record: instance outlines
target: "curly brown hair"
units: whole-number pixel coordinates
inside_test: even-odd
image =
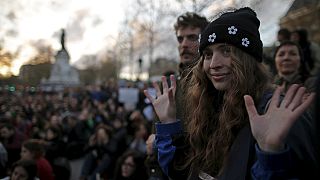
[[[185,117],[188,117],[184,122],[187,129],[188,138],[190,145],[190,150],[185,163],[183,167],[190,167],[192,174],[203,171],[214,176],[219,175],[222,171],[224,163],[227,159],[230,148],[239,130],[245,126],[249,122],[243,98],[244,95],[251,95],[257,105],[264,92],[271,88],[270,83],[270,78],[264,66],[256,61],[253,57],[237,48],[231,45],[231,56],[232,60],[231,67],[232,78],[228,91],[222,92],[215,89],[212,83],[206,75],[203,69],[203,64],[204,58],[202,57],[192,71],[192,78],[187,82],[189,87],[187,90],[188,103],[185,103],[187,108]]]
[[[174,25],[174,28],[177,33],[178,29],[183,28],[190,26],[193,27],[197,27],[201,29],[201,32],[209,23],[209,21],[204,17],[197,14],[193,12],[186,12],[178,17]]]

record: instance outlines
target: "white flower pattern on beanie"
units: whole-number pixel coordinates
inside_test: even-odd
[[[251,42],[247,39],[249,38],[242,38],[242,45],[246,47],[248,47],[250,43]]]
[[[235,35],[237,32],[237,28],[235,26],[232,26],[228,27],[228,29],[229,32],[227,33]]]
[[[216,34],[214,33],[210,35],[209,36],[208,41],[210,42],[214,42],[216,38]]]

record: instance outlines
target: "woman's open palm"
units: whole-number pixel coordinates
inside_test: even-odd
[[[252,133],[256,140],[261,150],[268,152],[276,152],[282,150],[284,147],[284,141],[288,134],[290,129],[294,123],[298,118],[307,108],[311,103],[314,97],[314,93],[304,99],[306,92],[305,88],[295,84],[290,87],[285,95],[284,99],[280,101],[281,88],[278,87],[275,91],[273,95],[267,112],[263,115],[259,115],[255,107],[252,97],[247,95],[244,98],[247,111],[249,116],[251,128]]]
[[[165,76],[162,77],[162,87],[163,91],[161,91],[159,86],[158,84],[154,82],[153,85],[156,90],[156,95],[157,97],[155,98],[150,95],[147,90],[144,90],[144,94],[151,102],[159,119],[162,123],[168,123],[175,122],[176,120],[176,110],[175,101],[176,81],[174,75],[171,75],[170,78],[171,85],[169,87]]]

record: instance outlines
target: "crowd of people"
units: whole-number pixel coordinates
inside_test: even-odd
[[[112,82],[105,85],[88,86],[85,88],[74,88],[61,92],[43,92],[39,91],[31,92],[12,92],[2,91],[0,99],[1,109],[0,131],[1,135],[1,176],[2,178],[14,172],[14,164],[19,161],[23,160],[34,161],[37,167],[37,177],[41,179],[69,179],[71,175],[70,161],[83,158],[83,164],[81,170],[80,179],[96,179],[97,175],[105,179],[121,179],[125,177],[136,176],[137,171],[142,178],[145,167],[144,163],[147,152],[146,147],[146,140],[150,134],[152,122],[146,119],[142,111],[148,104],[144,102],[144,96],[141,89],[142,102],[136,109],[128,111],[123,104],[118,101],[118,87]],[[124,160],[129,157],[130,161],[128,166]],[[147,177],[147,171],[144,176]],[[128,168],[121,168],[123,166]]]
[[[306,31],[301,29],[291,32],[286,29],[280,29],[277,37],[279,42],[274,48],[271,54],[264,54],[259,31],[260,22],[253,10],[247,7],[228,11],[220,14],[210,23],[205,17],[189,12],[178,17],[174,27],[177,39],[180,58],[179,71],[176,75],[165,73],[160,82],[153,82],[156,96],[145,90],[150,86],[139,87],[133,84],[126,86],[139,88],[139,101],[134,109],[127,109],[125,105],[119,101],[119,85],[113,80],[101,85],[91,85],[75,88],[67,88],[61,92],[26,91],[14,92],[0,91],[0,178],[9,179],[70,179],[72,170],[70,161],[83,158],[79,176],[81,180],[103,179],[107,180],[138,179],[161,180],[178,179],[305,179],[320,178],[320,143],[316,110],[320,107],[314,103],[315,91],[319,91],[319,86],[316,82],[320,66],[320,49],[316,44],[309,41]],[[151,118],[144,111],[152,105],[157,117]]]

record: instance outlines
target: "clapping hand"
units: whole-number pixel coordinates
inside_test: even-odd
[[[169,88],[165,75],[164,77],[163,75],[161,79],[162,81],[162,85],[163,91],[161,91],[159,85],[155,82],[154,81],[153,85],[156,90],[156,95],[157,97],[155,98],[150,95],[147,90],[144,90],[144,92],[145,96],[149,99],[153,106],[158,117],[162,124],[163,123],[171,123],[176,121],[176,112],[175,99],[176,85],[176,81],[174,75],[170,75],[170,80],[171,84]]]
[[[249,116],[251,128],[252,133],[256,140],[261,150],[268,152],[276,152],[280,151],[284,149],[285,141],[290,129],[294,123],[298,118],[307,108],[311,104],[315,94],[313,93],[305,99],[306,89],[295,84],[290,87],[285,95],[284,99],[280,103],[280,95],[283,88],[279,87],[275,91],[273,95],[267,112],[263,115],[259,115],[255,107],[254,102],[251,96],[247,95],[244,96],[245,103],[247,111]]]

